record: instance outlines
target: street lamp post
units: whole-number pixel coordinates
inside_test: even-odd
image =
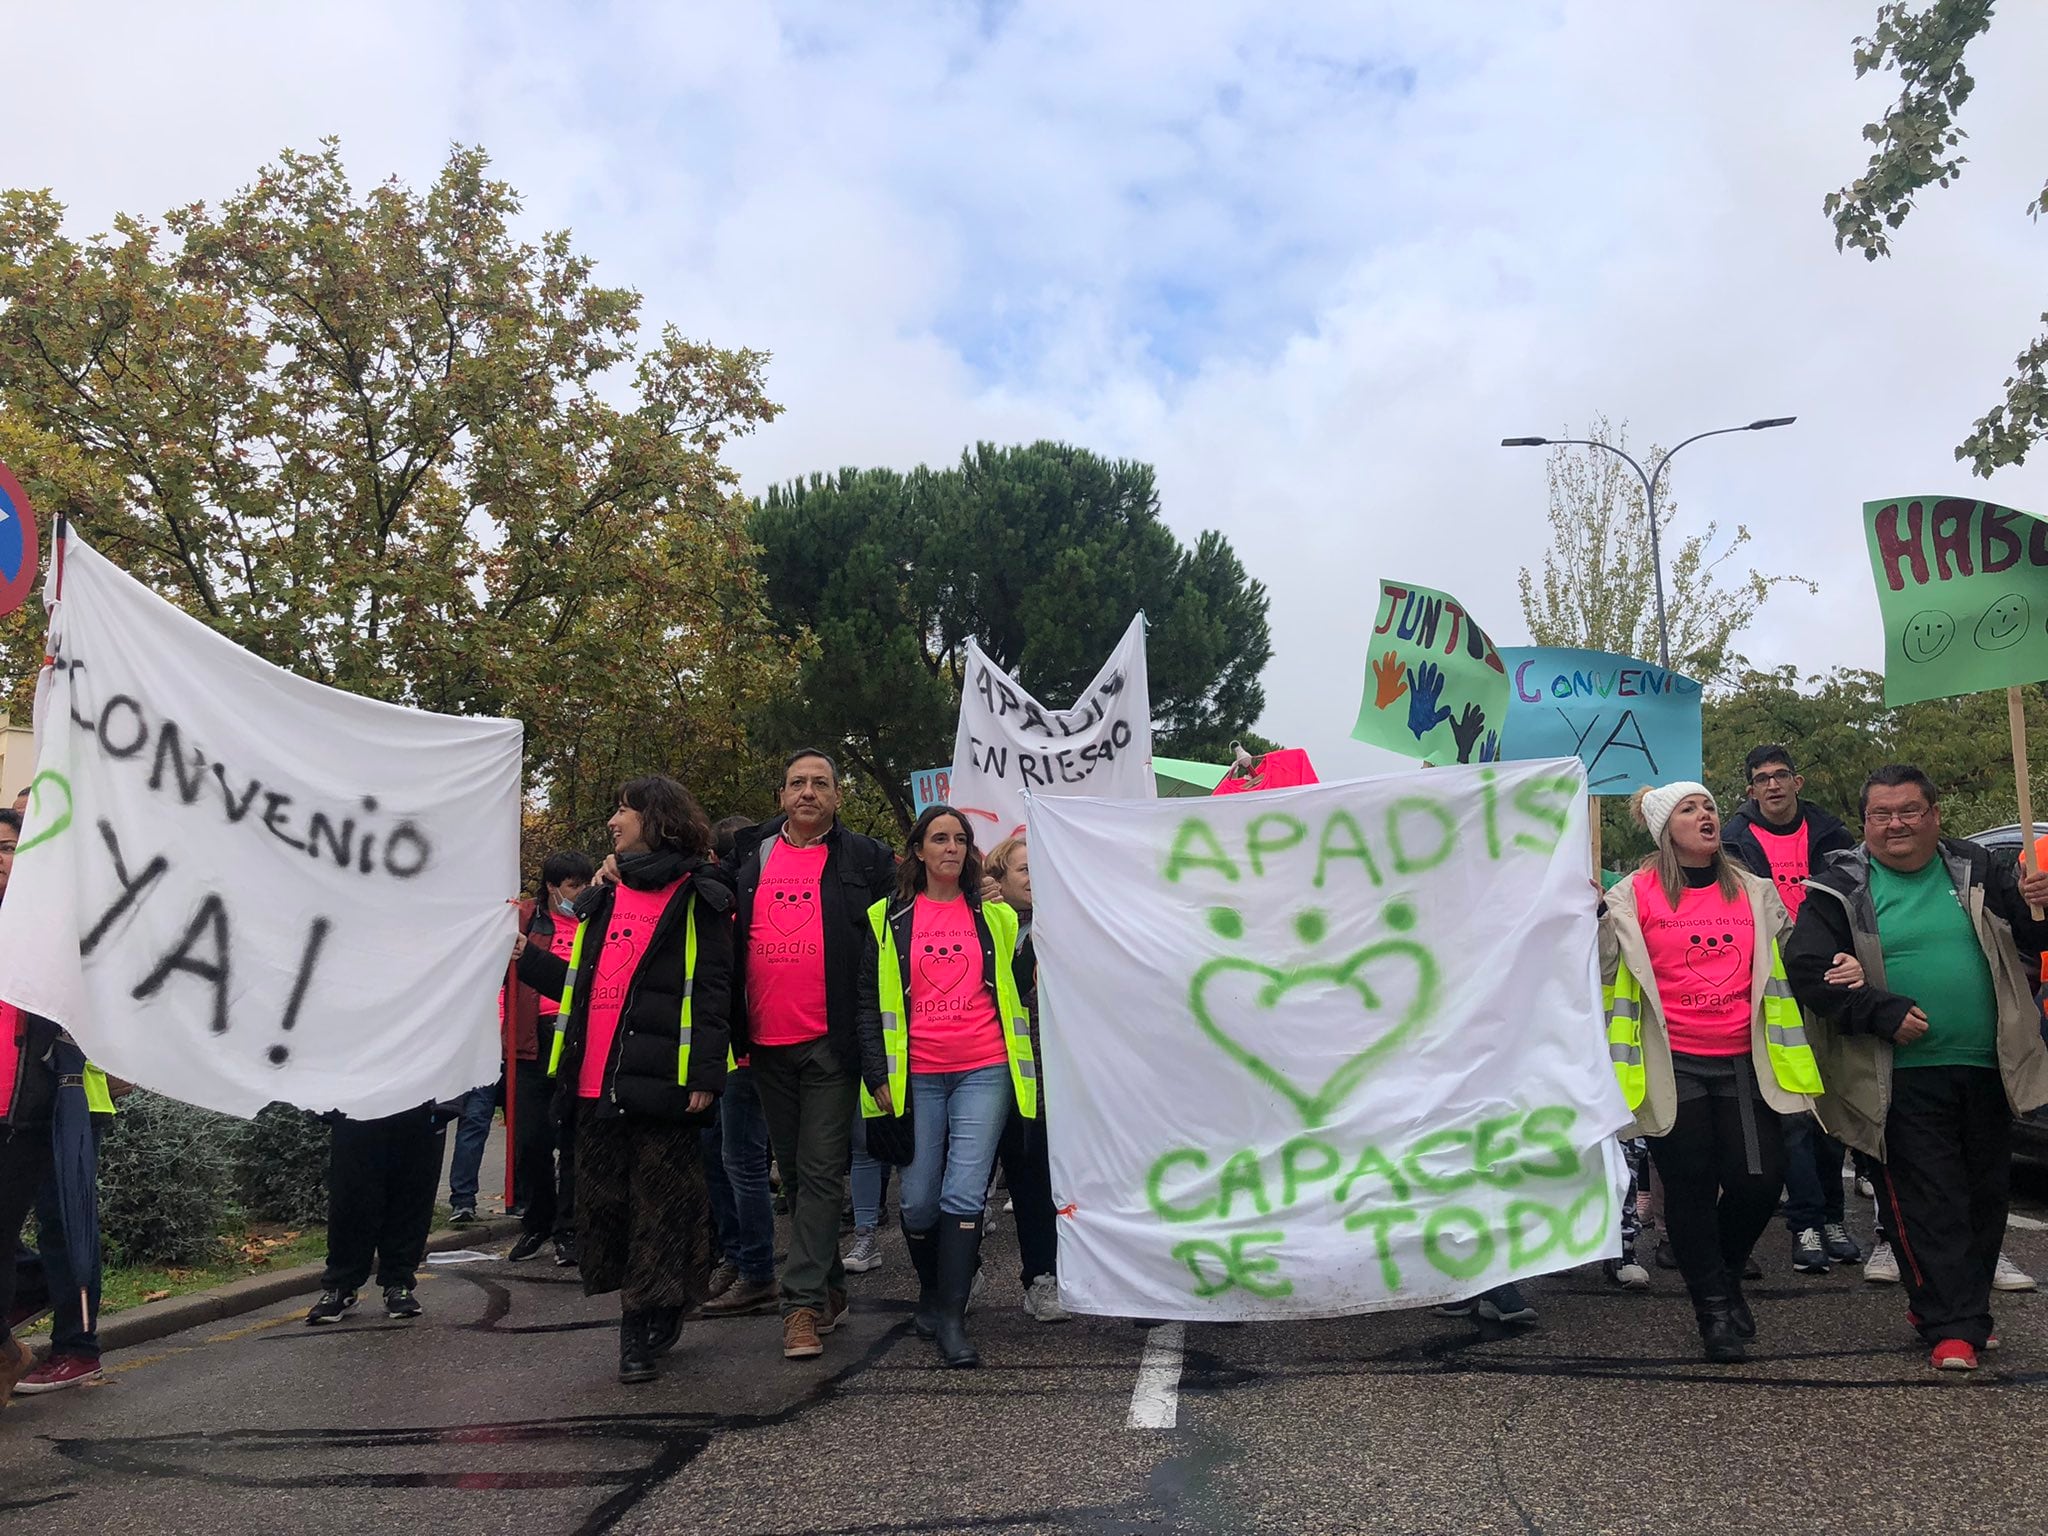
[[[1669,671],[1670,661],[1658,523],[1655,513],[1655,487],[1673,456],[1688,445],[1707,437],[1737,432],[1764,430],[1792,424],[1796,417],[1759,419],[1743,426],[1711,430],[1684,439],[1663,455],[1649,472],[1625,450],[1610,443],[1587,439],[1551,439],[1539,436],[1510,437],[1502,440],[1503,447],[1584,446],[1605,450],[1623,459],[1637,474],[1644,484],[1652,550],[1659,657],[1659,666]]]

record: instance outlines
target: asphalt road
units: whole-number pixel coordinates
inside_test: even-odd
[[[1008,1231],[990,1251],[991,1296],[974,1318],[985,1368],[945,1373],[910,1331],[908,1275],[894,1240],[884,1269],[855,1280],[855,1308],[820,1362],[785,1364],[775,1318],[690,1323],[660,1382],[626,1389],[613,1382],[615,1302],[582,1297],[572,1272],[500,1260],[436,1265],[420,1288],[427,1316],[411,1325],[364,1315],[336,1328],[306,1329],[296,1304],[109,1357],[106,1385],[20,1400],[0,1420],[0,1529],[43,1536],[156,1530],[226,1536],[369,1531],[838,1533],[925,1532],[1653,1532],[1690,1531],[2013,1532],[2048,1525],[2048,1479],[2039,1445],[2048,1396],[2048,1300],[2028,1294],[1999,1302],[2004,1346],[1975,1377],[1935,1377],[1905,1325],[1900,1290],[1863,1284],[1854,1268],[1811,1279],[1791,1271],[1789,1239],[1778,1228],[1766,1239],[1767,1280],[1751,1286],[1761,1329],[1759,1357],[1743,1368],[1703,1365],[1676,1275],[1658,1270],[1650,1295],[1618,1294],[1586,1270],[1531,1284],[1539,1324],[1512,1331],[1417,1312],[1305,1325],[1188,1328],[1177,1372],[1161,1336],[1124,1322],[1036,1325],[1016,1309]],[[2015,1229],[2008,1251],[2048,1277],[2048,1229]],[[1135,1391],[1148,1411],[1172,1427],[1130,1428]],[[1137,1391],[1150,1340],[1155,1392]]]

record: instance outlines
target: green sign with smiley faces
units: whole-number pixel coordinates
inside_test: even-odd
[[[1867,502],[1864,508],[1867,537],[1886,639],[1885,698],[1890,706],[2048,680],[2048,523],[2027,514],[1975,499],[1920,496]]]

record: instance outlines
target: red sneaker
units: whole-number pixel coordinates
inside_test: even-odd
[[[103,1378],[100,1362],[69,1355],[51,1357],[42,1364],[22,1377],[14,1389],[17,1393],[31,1394],[55,1391],[75,1386],[99,1383]]]
[[[1934,1346],[1930,1361],[1931,1366],[1937,1370],[1971,1371],[1978,1368],[1977,1352],[1968,1344],[1960,1340],[1944,1340]]]

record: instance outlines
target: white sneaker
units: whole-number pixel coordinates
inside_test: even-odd
[[[842,1260],[845,1269],[850,1273],[865,1273],[880,1267],[884,1261],[875,1231],[871,1228],[858,1229]]]
[[[2001,1291],[2030,1291],[2037,1288],[2035,1279],[2017,1266],[2001,1250],[1992,1282],[1993,1289]]]
[[[1058,1282],[1053,1275],[1040,1275],[1033,1280],[1022,1301],[1022,1308],[1027,1315],[1041,1323],[1056,1323],[1071,1320],[1071,1315],[1061,1306]]]
[[[1900,1279],[1899,1265],[1890,1243],[1878,1243],[1866,1259],[1862,1268],[1863,1280],[1872,1283],[1898,1283]]]
[[[1873,1183],[1869,1178],[1859,1174],[1855,1179],[1855,1186],[1859,1195],[1865,1198],[1875,1198],[1875,1193]]]
[[[1649,1272],[1640,1264],[1632,1260],[1617,1264],[1611,1276],[1612,1282],[1627,1290],[1647,1290],[1650,1284]]]

